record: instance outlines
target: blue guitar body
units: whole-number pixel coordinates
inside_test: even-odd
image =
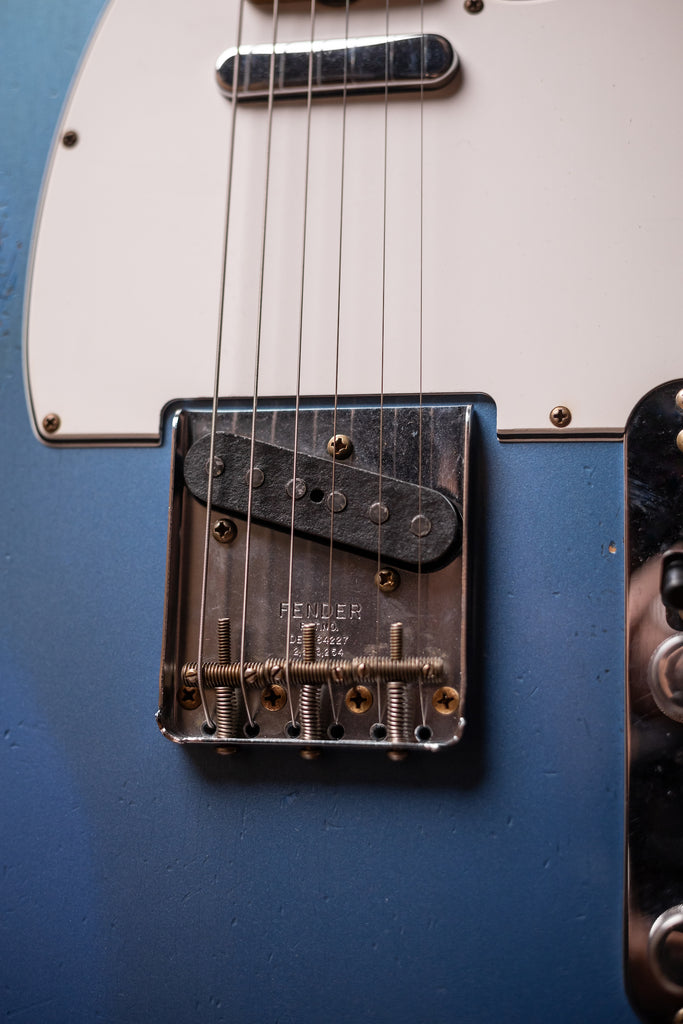
[[[48,149],[71,76],[101,6],[96,0],[73,0],[58,7],[46,0],[9,0],[0,16],[2,83],[1,269],[2,361],[1,617],[3,914],[1,919],[0,1004],[5,1020],[24,1024],[123,1022],[417,1022],[621,1022],[636,1020],[623,989],[622,956],[624,794],[623,455],[621,442],[500,444],[493,403],[475,398],[474,621],[467,732],[456,748],[394,764],[378,753],[338,751],[309,764],[289,750],[257,748],[219,759],[210,748],[180,748],[162,738],[154,720],[163,607],[171,422],[159,448],[48,448],[32,432],[24,394],[21,351],[22,302],[32,224]]]

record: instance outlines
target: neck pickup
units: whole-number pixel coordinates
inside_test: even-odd
[[[459,66],[459,60],[450,43],[440,35],[424,34],[341,39],[249,46],[228,49],[218,58],[216,74],[219,87],[228,97],[243,100],[267,100],[272,90],[273,99],[307,98],[310,89],[312,97],[357,93],[430,90],[442,88],[454,78]]]

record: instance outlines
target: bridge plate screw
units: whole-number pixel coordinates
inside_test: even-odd
[[[400,576],[398,572],[391,568],[381,568],[374,576],[375,583],[379,590],[384,593],[389,593],[397,589],[400,583]]]
[[[212,532],[215,539],[219,542],[224,544],[231,543],[237,535],[237,529],[235,523],[229,519],[219,519],[213,524]]]
[[[550,413],[550,420],[553,425],[559,428],[565,428],[571,423],[572,415],[568,407],[564,406],[555,406]]]
[[[48,433],[54,433],[61,427],[61,420],[58,414],[54,413],[49,413],[43,418],[42,423],[43,429]]]
[[[260,700],[263,707],[268,711],[276,712],[283,708],[287,700],[286,690],[279,683],[274,683],[261,690]]]
[[[467,12],[473,14],[479,13],[483,10],[484,4],[483,0],[465,0],[464,7]]]
[[[77,132],[73,130],[68,130],[63,134],[62,139],[62,144],[67,148],[72,148],[76,145],[79,140],[79,137]]]
[[[328,454],[337,458],[342,459],[347,458],[351,453],[353,449],[351,440],[347,435],[341,434],[336,434],[327,442],[327,450]]]
[[[348,690],[345,699],[345,703],[348,710],[355,714],[361,714],[367,712],[373,704],[373,697],[371,691],[366,687],[362,685],[356,685]]]
[[[434,694],[432,700],[433,706],[437,712],[443,715],[452,715],[456,713],[460,704],[460,697],[458,691],[451,687],[440,687]]]
[[[183,683],[180,688],[177,695],[179,704],[185,709],[189,710],[193,710],[199,707],[201,700],[198,687],[190,684]]]

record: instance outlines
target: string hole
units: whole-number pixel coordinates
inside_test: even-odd
[[[415,737],[418,741],[422,743],[427,742],[431,739],[432,735],[432,730],[429,726],[425,725],[419,725],[415,730]]]
[[[244,734],[249,738],[254,738],[258,736],[260,732],[260,726],[255,722],[249,723],[247,722],[244,727]]]
[[[216,728],[215,724],[210,724],[203,722],[201,727],[204,734],[210,736],[215,734]]]
[[[313,488],[310,493],[310,500],[315,503],[320,503],[324,500],[325,495],[323,490],[319,488]]]
[[[288,737],[293,738],[298,738],[300,734],[301,730],[298,724],[293,722],[289,722],[285,728],[285,732]]]
[[[342,739],[344,735],[345,731],[343,725],[340,723],[334,723],[329,727],[328,731],[328,735],[331,739],[336,740]]]
[[[387,728],[381,723],[376,723],[371,727],[370,731],[370,735],[372,739],[378,740],[382,740],[386,739],[387,733]]]

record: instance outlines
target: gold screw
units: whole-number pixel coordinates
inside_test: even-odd
[[[362,685],[356,685],[347,691],[345,699],[345,704],[348,710],[355,714],[362,714],[367,712],[373,704],[373,697],[371,691],[366,687]]]
[[[353,449],[351,440],[346,434],[336,434],[327,442],[327,451],[330,456],[335,456],[340,459],[345,459],[350,455]]]
[[[213,524],[212,532],[215,539],[220,543],[224,544],[231,543],[237,535],[237,528],[234,522],[230,519],[219,519]]]
[[[177,697],[179,703],[184,709],[191,710],[198,708],[201,702],[200,694],[197,686],[185,683],[179,689]]]
[[[572,415],[568,407],[564,406],[555,406],[550,413],[550,422],[556,427],[562,429],[566,427],[571,423]]]
[[[286,703],[287,699],[286,691],[280,684],[274,683],[261,690],[260,700],[263,707],[268,711],[275,712],[281,710]]]
[[[400,583],[400,575],[395,569],[383,567],[379,569],[374,578],[375,584],[380,591],[384,593],[388,593],[396,590]]]
[[[440,687],[434,694],[432,700],[433,706],[437,712],[443,715],[452,715],[456,713],[460,704],[460,697],[458,691],[451,687]]]
[[[43,428],[46,433],[54,433],[59,430],[61,424],[61,420],[58,414],[54,413],[49,413],[42,419],[42,424]]]

